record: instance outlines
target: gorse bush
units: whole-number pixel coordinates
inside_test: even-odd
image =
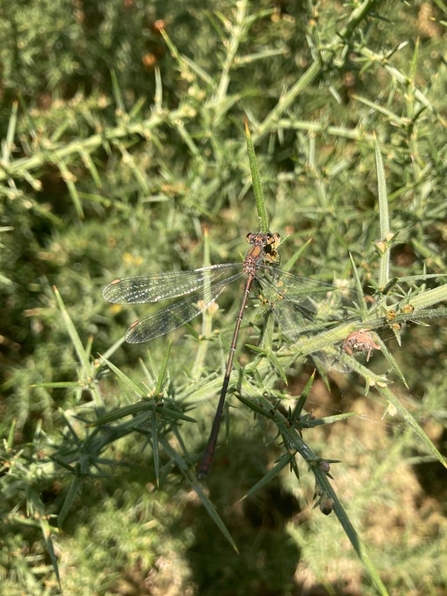
[[[0,220],[2,505],[3,540],[0,568],[4,594],[69,594],[154,593],[291,594],[314,589],[338,594],[433,593],[445,586],[446,526],[442,510],[446,408],[445,246],[446,229],[445,5],[441,2],[247,2],[40,2],[24,6],[12,3],[0,8],[1,104]],[[135,346],[121,342],[130,323],[157,310],[152,306],[109,304],[102,298],[102,289],[115,278],[195,269],[217,263],[242,263],[247,232],[260,230],[260,185],[270,230],[281,235],[279,267],[356,295],[331,328],[287,339],[273,323],[266,297],[253,292],[244,319],[231,378],[228,405],[214,465],[206,483],[197,481],[196,471],[211,424],[243,290],[236,283],[223,292],[216,306],[168,336]],[[342,350],[351,335],[374,344],[370,358]],[[247,117],[259,172],[258,189],[248,154],[243,121]],[[329,346],[334,370],[325,371],[320,351]]]

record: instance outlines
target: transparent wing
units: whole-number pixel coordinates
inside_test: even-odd
[[[129,304],[153,302],[176,297],[198,291],[208,284],[212,284],[233,276],[237,272],[242,273],[242,264],[222,264],[189,271],[180,271],[123,278],[115,280],[105,287],[102,295],[108,302],[120,304]]]
[[[335,370],[342,373],[349,373],[354,371],[354,366],[349,364],[349,360],[355,359],[353,355],[345,360],[343,358],[343,350],[341,346],[333,346],[331,347],[312,354],[312,359],[321,372]]]
[[[262,268],[262,275],[258,276],[257,280],[261,286],[263,295],[267,301],[268,305],[286,337],[295,342],[301,338],[312,337],[319,335],[319,340],[324,340],[324,346],[320,341],[314,343],[320,347],[314,351],[309,351],[317,366],[323,370],[335,369],[341,372],[349,372],[353,370],[349,364],[350,357],[343,356],[343,348],[342,343],[345,338],[338,333],[346,324],[360,319],[359,306],[363,301],[363,296],[359,293],[346,288],[340,288],[330,284],[291,274],[282,270],[267,266]]]
[[[340,288],[333,285],[289,273],[273,267],[262,266],[262,274],[257,278],[263,290],[263,294],[266,299],[285,335],[295,342],[302,334],[310,335],[328,329],[340,322],[346,322],[347,318],[352,319],[359,318],[358,306],[363,300],[363,296],[359,293],[346,288]]]
[[[185,298],[173,304],[165,307],[155,313],[142,318],[131,325],[126,334],[125,340],[130,343],[140,343],[145,342],[166,334],[182,326],[206,310],[218,297],[228,284],[244,275],[238,266],[239,271],[221,282],[192,293]]]

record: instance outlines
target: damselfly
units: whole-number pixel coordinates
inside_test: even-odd
[[[344,296],[342,301],[336,299],[338,306],[335,314],[333,309],[334,295],[340,294],[334,286],[289,273],[279,268],[277,249],[280,240],[279,233],[248,233],[246,238],[250,246],[242,263],[219,264],[190,271],[181,271],[116,279],[103,290],[103,297],[111,303],[126,304],[155,302],[187,295],[183,299],[133,323],[127,331],[125,338],[128,343],[142,343],[166,334],[182,326],[207,309],[219,296],[228,284],[245,277],[244,291],[234,330],[217,408],[207,446],[199,468],[199,477],[204,477],[209,471],[215,450],[238,339],[245,308],[252,285],[255,281],[286,336],[294,341],[304,334],[312,335],[337,322],[344,321],[347,313],[346,306],[351,303],[355,293],[348,293],[349,300]]]

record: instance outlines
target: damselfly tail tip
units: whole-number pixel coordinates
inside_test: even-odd
[[[200,481],[205,480],[209,472],[210,468],[211,462],[208,462],[204,457],[205,461],[202,460],[199,466],[197,473],[197,479]]]

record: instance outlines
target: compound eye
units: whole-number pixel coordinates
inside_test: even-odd
[[[274,251],[277,243],[279,240],[279,235],[277,234],[268,233],[266,234],[265,247],[265,252],[270,253]]]
[[[254,234],[252,233],[248,233],[246,236],[246,242],[252,244],[254,241]]]

